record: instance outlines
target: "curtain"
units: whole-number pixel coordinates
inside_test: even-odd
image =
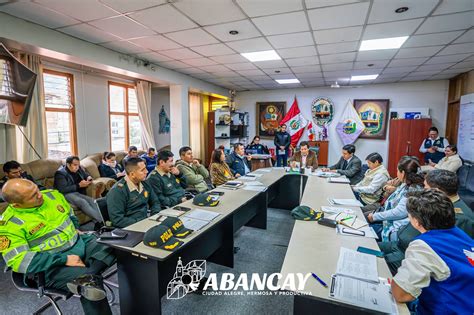
[[[190,124],[189,128],[190,134],[190,146],[193,150],[193,154],[195,158],[204,159],[205,148],[203,138],[204,140],[204,133],[203,112],[202,95],[195,93],[189,93],[189,110]]]
[[[138,81],[136,84],[136,89],[138,105],[138,109],[140,122],[142,128],[141,131],[142,145],[146,148],[153,147],[157,149],[155,144],[151,114],[151,83],[146,81]]]
[[[33,91],[30,109],[26,126],[24,127],[20,127],[39,155],[43,158],[47,158],[48,153],[47,140],[47,131],[45,110],[44,97],[43,74],[43,68],[40,57],[36,55],[26,54],[21,54],[21,62],[37,74],[36,83]],[[19,159],[23,164],[40,158],[34,151],[20,132],[17,132],[17,144],[19,151]]]
[[[39,56],[15,52],[14,55],[19,60],[37,74],[37,80],[33,91],[31,104],[26,127],[20,127],[0,124],[0,163],[10,160],[16,160],[21,163],[25,163],[39,159],[39,158],[25,139],[22,133],[17,128],[21,129],[38,153],[43,158],[47,158],[47,137],[45,111],[43,91],[43,81],[41,60]]]

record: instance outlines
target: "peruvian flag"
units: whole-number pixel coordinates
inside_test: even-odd
[[[288,133],[291,135],[291,146],[296,147],[297,144],[303,133],[305,128],[308,123],[308,121],[304,118],[299,109],[296,97],[296,95],[294,101],[290,109],[280,123],[280,125],[286,124]]]

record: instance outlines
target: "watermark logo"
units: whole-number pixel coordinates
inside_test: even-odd
[[[206,260],[192,260],[184,267],[180,256],[179,258],[175,273],[172,280],[168,283],[167,290],[167,299],[181,299],[187,294],[197,290],[199,286],[201,279],[205,276],[206,270]]]
[[[307,295],[311,295],[311,292],[306,292],[305,289],[307,280],[311,277],[311,274],[295,273],[291,273],[284,276],[279,273],[264,274],[254,273],[249,274],[245,273],[238,275],[231,273],[221,273],[223,274],[210,273],[209,277],[203,285],[202,290],[202,295]],[[187,294],[197,290],[206,273],[206,260],[192,260],[184,267],[180,256],[179,258],[175,273],[167,288],[167,295],[168,299],[181,299]]]

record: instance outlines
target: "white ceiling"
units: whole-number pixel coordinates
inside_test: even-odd
[[[474,68],[474,0],[260,0],[58,0],[6,1],[1,0],[0,11],[94,43],[224,87],[240,90],[250,90],[331,85],[336,79],[343,84],[349,84],[350,75],[379,74],[379,78],[364,84],[447,79]],[[411,36],[400,49],[358,52],[362,40],[397,36]],[[239,53],[275,49],[283,60],[257,62],[251,63]],[[299,78],[301,84],[280,85],[273,80]],[[406,12],[398,14],[394,10],[405,5],[410,9]],[[238,35],[229,35],[230,30],[238,30]]]

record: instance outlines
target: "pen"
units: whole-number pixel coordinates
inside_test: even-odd
[[[327,284],[314,273],[311,273],[314,278],[322,285],[327,288],[328,287]]]
[[[345,218],[341,220],[341,222],[354,218],[351,216],[346,218]]]

